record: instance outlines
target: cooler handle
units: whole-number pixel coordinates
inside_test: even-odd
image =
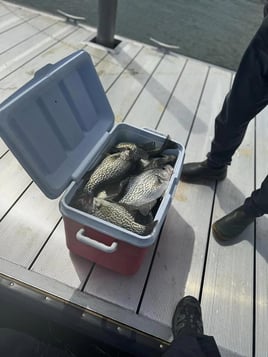
[[[118,243],[116,242],[114,242],[110,245],[112,246],[108,246],[103,243],[97,241],[84,235],[84,229],[82,228],[76,233],[76,237],[78,241],[84,244],[97,249],[106,253],[112,253],[116,251],[117,249]]]

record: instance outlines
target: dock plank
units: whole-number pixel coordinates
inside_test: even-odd
[[[184,145],[185,145],[191,128],[202,92],[204,84],[205,83],[209,67],[201,63],[202,62],[187,59],[186,65],[176,86],[168,105],[161,118],[161,119],[156,128],[159,131],[166,134],[170,134],[176,140]]]
[[[39,54],[38,56],[33,58],[29,61],[23,64],[16,70],[6,77],[1,81],[0,94],[0,99],[3,100],[5,99],[24,84],[28,81],[32,79],[35,72],[44,66],[48,63],[54,63],[58,61],[64,57],[72,53],[76,50],[81,49],[81,45],[79,41],[85,34],[84,29],[78,29],[68,35],[64,37],[64,39],[58,41],[55,45],[51,46],[47,49]]]
[[[26,40],[30,37],[39,32],[43,30],[50,25],[57,21],[48,17],[35,16],[27,22],[20,24],[20,25],[10,29],[1,34],[0,39],[0,55],[6,51],[10,48],[15,46],[20,43]]]
[[[253,320],[253,280],[254,246],[254,225],[250,225],[239,237],[227,244],[221,244],[216,241],[211,234],[209,243],[206,268],[201,302],[202,302],[205,330],[208,334],[212,334],[215,337],[223,356],[230,356],[230,351],[241,356],[251,356],[252,350]],[[245,198],[250,194],[254,187],[254,123],[251,122],[248,129],[242,144],[234,155],[232,165],[229,169],[227,179],[218,183],[213,214],[213,222],[243,204]],[[224,319],[224,329],[222,322]]]
[[[268,342],[266,336],[266,332],[268,329],[267,313],[268,315],[268,288],[266,283],[268,280],[268,242],[267,238],[268,226],[268,222],[267,215],[256,219],[256,300],[256,332],[255,336],[256,340],[256,357],[261,357],[266,355],[268,350]],[[261,113],[257,115],[256,122],[256,158],[257,156],[256,165],[256,188],[259,188],[262,182],[268,173],[268,163],[267,165],[268,149],[267,145],[268,137],[268,127],[267,122],[268,108],[266,107]]]
[[[106,91],[109,89],[126,68],[133,60],[136,56],[141,50],[143,46],[135,43],[123,43],[118,46],[120,46],[120,50],[114,53],[110,53],[108,52],[105,58],[96,65],[96,69],[104,89]]]
[[[89,294],[105,300],[128,310],[136,312],[138,307],[147,275],[149,266],[150,265],[155,246],[155,244],[149,247],[141,267],[137,273],[131,276],[124,276],[109,270],[103,268],[99,266],[95,266],[93,271],[85,287],[84,291]]]
[[[202,185],[194,185],[179,183],[171,208],[168,213],[167,218],[161,237],[140,310],[140,314],[170,326],[173,312],[178,300],[185,295],[189,294],[198,297],[201,282],[210,218],[214,189],[214,184]],[[223,99],[230,86],[230,74],[221,70],[211,68],[203,93],[201,82],[198,76],[193,77],[191,82],[192,94],[186,89],[184,98],[182,92],[183,84],[178,83],[178,87],[182,86],[177,93],[181,90],[180,100],[182,104],[187,103],[190,97],[195,98],[188,107],[188,113],[187,119],[191,125],[197,110],[197,114],[186,151],[187,161],[202,160],[209,148],[206,139],[213,126],[213,119],[222,104]],[[180,138],[181,143],[185,143],[189,132],[185,129],[185,136]],[[204,80],[207,68],[200,73]],[[196,127],[206,127],[206,130],[196,130]],[[173,126],[172,133],[177,128]],[[200,103],[198,99],[202,95]],[[188,114],[192,113],[192,119]],[[181,121],[179,125],[184,125]]]
[[[38,15],[34,14],[26,13],[25,16],[22,17],[17,15],[17,14],[12,13],[8,13],[2,16],[1,15],[0,30],[0,34],[25,22],[37,16]]]
[[[5,15],[10,13],[10,10],[9,9],[5,4],[1,3],[0,6],[0,17],[5,16]]]
[[[40,274],[52,278],[77,289],[81,289],[88,275],[93,263],[69,252],[69,251],[66,245],[65,234],[63,221],[61,221],[43,248],[37,259],[35,261],[31,269]]]
[[[141,51],[124,71],[118,79],[113,85],[107,92],[107,96],[112,108],[115,115],[115,122],[119,122],[123,121],[126,116],[135,102],[138,96],[141,92],[146,83],[149,79],[153,72],[159,64],[163,55],[158,52],[154,49],[150,48],[143,48]],[[123,90],[123,88],[128,88],[128,91]]]
[[[60,213],[58,207],[58,200],[48,200],[35,184],[32,184],[18,201],[14,207],[10,210],[9,214],[5,216],[1,222],[0,249],[0,257],[20,265],[27,267],[32,263],[39,251],[53,230],[60,218]]]
[[[57,23],[50,25],[42,31],[37,33],[4,53],[0,57],[1,62],[0,69],[0,77],[2,78],[8,75],[27,62],[44,51],[50,48],[54,44],[58,42],[62,39],[75,31],[73,26],[65,26],[65,24],[61,22],[57,22]]]
[[[0,159],[0,195],[1,199],[0,206],[0,220],[17,199],[31,182],[32,180],[14,157],[9,151],[6,155]]]
[[[139,97],[126,117],[125,122],[140,127],[144,127],[154,129],[156,128],[161,116],[165,110],[181,72],[185,64],[186,60],[185,58],[179,57],[174,58],[173,56],[166,55],[161,61],[148,82],[145,86],[142,93]]]

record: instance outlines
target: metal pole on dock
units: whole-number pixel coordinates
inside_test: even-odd
[[[106,47],[113,48],[115,47],[115,39],[114,41],[115,28],[117,8],[117,0],[99,0],[98,7],[98,27],[97,32],[96,43],[100,44]]]

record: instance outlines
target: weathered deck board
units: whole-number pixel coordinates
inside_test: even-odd
[[[98,266],[95,267],[88,281],[84,291],[99,298],[109,301],[116,305],[120,306],[131,311],[136,312],[138,307],[147,275],[149,266],[150,265],[155,245],[149,247],[144,261],[138,272],[132,276],[123,276],[114,272],[110,271]]]
[[[12,205],[23,192],[26,188],[32,181],[25,171],[18,162],[9,151],[0,161],[0,195],[1,199],[0,204],[0,220]]]
[[[28,267],[32,262],[56,225],[60,218],[60,214],[58,208],[58,204],[57,200],[52,201],[46,198],[43,193],[39,190],[37,186],[33,183],[26,191],[9,213],[9,214],[5,216],[1,222],[0,249],[0,256],[17,264]],[[17,217],[20,217],[19,221]]]
[[[3,33],[1,33],[0,40],[0,55],[6,51],[10,48],[15,46],[24,41],[28,38],[43,30],[50,25],[56,22],[56,20],[52,20],[47,17],[35,16],[27,22],[21,24],[13,28],[11,28]]]
[[[32,267],[32,270],[41,274],[62,282],[67,285],[79,289],[81,289],[92,266],[92,263],[80,257],[70,253],[66,245],[64,227],[63,222],[61,221],[44,247]]]
[[[266,333],[268,328],[267,313],[268,315],[268,287],[267,283],[268,279],[268,242],[267,238],[268,226],[268,221],[267,216],[263,216],[263,217],[256,219],[256,357],[261,357],[266,355],[268,350],[268,342],[266,337]],[[268,150],[267,142],[268,140],[268,127],[267,123],[268,113],[268,108],[266,108],[256,117],[256,188],[259,188],[262,182],[268,174],[268,162],[267,164]]]
[[[13,71],[17,69],[22,63],[25,63],[41,53],[48,49],[53,45],[73,32],[76,31],[72,26],[66,26],[63,22],[58,22],[52,24],[45,28],[45,30],[37,33],[33,36],[27,39],[16,46],[11,48],[0,56],[1,60],[0,70],[0,74],[1,78],[5,77]]]
[[[168,214],[167,220],[161,238],[141,307],[140,313],[170,326],[172,315],[178,299],[188,294],[194,295],[198,298],[200,290],[210,216],[213,197],[213,185],[203,186],[197,186],[180,183],[174,198],[172,208]],[[196,84],[193,76],[191,82],[193,90],[192,94],[186,91],[185,96],[181,95],[180,99],[182,103],[190,97],[198,98],[202,95],[198,109],[192,102],[192,107],[188,107],[188,113],[192,112],[192,117],[187,116],[189,128],[193,120],[197,109],[197,113],[187,150],[187,161],[202,160],[205,156],[209,148],[206,139],[211,130],[214,117],[219,109],[225,94],[229,90],[230,78],[230,73],[217,69],[211,69],[203,93],[202,86],[198,86],[199,79]],[[183,131],[186,136],[180,138],[181,142],[186,143],[188,131]],[[215,103],[214,107],[203,105],[209,101]],[[203,72],[204,79],[207,68]],[[196,127],[203,128],[203,130],[196,129]],[[183,126],[184,120],[179,126]],[[153,298],[154,304],[150,303]],[[195,105],[199,102],[197,98]]]
[[[141,50],[142,46],[135,43],[130,43],[126,44],[122,43],[120,46],[120,51],[112,55],[108,53],[103,60],[99,62],[96,66],[97,71],[103,87],[106,92],[113,84],[123,72],[126,68],[133,60]]]
[[[21,86],[28,81],[32,79],[35,72],[49,62],[53,63],[65,56],[81,48],[79,40],[83,39],[87,35],[83,29],[77,29],[72,32],[62,40],[55,43],[55,45],[51,46],[47,49],[39,54],[39,56],[34,57],[29,61],[19,67],[19,68],[1,81],[0,94],[1,101],[5,99],[12,93]],[[20,74],[18,77],[18,73]]]
[[[195,111],[197,110],[204,83],[205,83],[208,70],[208,66],[198,61],[187,59],[187,64],[184,68],[178,83],[156,129],[166,134],[171,132],[170,128],[172,128],[171,136],[179,142],[185,144],[195,116]]]
[[[119,122],[123,121],[126,116],[135,102],[138,96],[141,92],[146,83],[149,79],[152,73],[156,68],[159,64],[163,55],[156,51],[155,49],[151,48],[144,47],[142,50],[128,66],[121,75],[118,79],[113,85],[107,92],[107,96],[110,103],[115,114],[115,121]],[[128,88],[128,92],[121,89],[123,88]]]
[[[2,3],[0,5],[0,15],[1,17],[5,15],[10,13],[10,12],[7,5]]]
[[[170,325],[175,305],[182,296],[190,294],[201,298],[205,331],[215,336],[224,357],[252,357],[253,336],[256,335],[256,356],[261,357],[266,355],[268,349],[266,336],[268,291],[265,283],[268,273],[267,217],[257,219],[256,226],[256,317],[254,332],[254,226],[249,227],[244,234],[231,245],[223,246],[215,241],[210,231],[211,222],[238,206],[254,187],[254,126],[252,122],[242,145],[234,158],[226,180],[218,184],[205,182],[201,186],[180,183],[171,206],[159,241],[149,248],[141,268],[136,275],[128,277],[107,270],[69,252],[66,246],[64,229],[58,206],[58,199],[52,201],[44,196],[0,140],[0,274],[22,282],[51,295],[78,305],[87,311],[91,311],[166,341],[172,340]],[[213,136],[214,120],[230,87],[233,72],[175,54],[168,54],[146,45],[124,39],[114,51],[87,42],[94,35],[95,29],[67,24],[61,19],[25,9],[0,1],[0,102],[5,99],[26,82],[31,79],[36,71],[49,62],[54,63],[78,49],[83,48],[90,53],[114,113],[116,122],[124,121],[137,126],[155,129],[186,145],[186,162],[204,159]],[[267,126],[264,118],[268,115],[267,110],[258,115],[256,138],[256,181],[257,187],[267,173]]]
[[[252,338],[245,339],[245,336],[252,336],[253,332],[253,298],[254,226],[250,225],[242,235],[229,244],[222,245],[217,242],[211,237],[208,251],[207,264],[203,289],[202,300],[202,305],[207,318],[205,324],[206,329],[209,334],[213,334],[222,349],[222,355],[227,354],[229,350],[242,356],[250,356],[252,352]],[[213,221],[223,216],[239,206],[243,203],[245,198],[250,194],[254,187],[254,123],[252,122],[249,127],[243,142],[233,159],[232,165],[229,170],[227,179],[218,184],[213,215]],[[221,321],[225,320],[225,327],[223,330]]]
[[[23,16],[23,17],[13,13],[8,13],[1,16],[0,30],[0,34],[1,34],[6,31],[27,21],[30,21],[28,20],[37,16],[37,15],[31,13],[25,12],[25,13]]]
[[[157,125],[166,109],[167,104],[171,96],[186,61],[184,58],[176,59],[172,56],[167,55],[163,58],[146,85],[128,114],[124,122],[141,127],[156,129]]]

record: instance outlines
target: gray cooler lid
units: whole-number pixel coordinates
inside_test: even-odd
[[[89,154],[92,149],[105,133],[113,127],[114,121],[114,116],[91,59],[87,52],[80,50],[54,64],[49,64],[37,71],[33,79],[22,87],[0,105],[0,135],[17,159],[44,193],[51,198],[56,198],[62,193],[72,180],[73,174]]]

